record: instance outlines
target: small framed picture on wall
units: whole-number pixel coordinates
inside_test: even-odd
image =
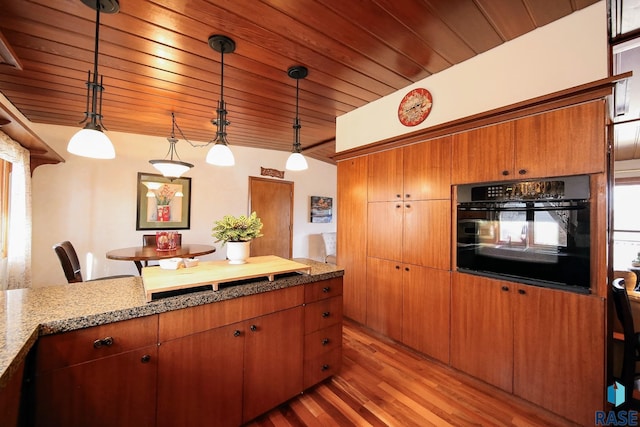
[[[330,223],[332,220],[332,197],[315,196],[311,196],[310,201],[310,223]]]

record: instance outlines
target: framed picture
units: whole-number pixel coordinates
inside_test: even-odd
[[[332,220],[332,197],[311,196],[310,211],[310,222],[315,223],[330,223]]]
[[[171,180],[161,175],[143,173],[139,172],[137,178],[137,209],[136,230],[163,230],[190,229],[191,178],[178,178]]]

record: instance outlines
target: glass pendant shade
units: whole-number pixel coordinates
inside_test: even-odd
[[[70,140],[67,147],[67,151],[73,154],[85,157],[100,159],[111,159],[115,158],[115,151],[113,145],[107,136],[99,129],[92,129],[89,125],[76,133]]]
[[[207,154],[206,158],[206,162],[213,165],[220,166],[234,166],[235,160],[233,154],[228,146],[224,144],[220,143],[215,143],[211,148]]]
[[[179,177],[193,167],[191,164],[184,162],[172,160],[151,160],[150,162],[163,176],[171,178],[177,178]]]
[[[308,165],[306,160],[302,154],[297,152],[293,153],[289,156],[285,166],[287,170],[295,171],[299,171],[308,169]]]

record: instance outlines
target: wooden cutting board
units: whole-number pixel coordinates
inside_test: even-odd
[[[153,295],[161,292],[184,289],[206,285],[212,285],[213,289],[217,291],[220,284],[246,279],[265,277],[270,281],[274,280],[275,275],[284,273],[297,272],[309,274],[311,269],[308,265],[275,256],[250,257],[246,264],[235,265],[229,264],[227,260],[200,262],[198,266],[187,268],[182,267],[176,270],[163,269],[157,266],[142,268],[142,274],[143,284],[147,301],[151,301]]]

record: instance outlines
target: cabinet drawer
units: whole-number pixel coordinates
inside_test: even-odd
[[[304,359],[307,360],[314,358],[322,354],[330,351],[342,345],[342,323],[339,323],[327,328],[319,330],[305,336]]]
[[[305,305],[305,335],[338,323],[342,323],[342,296],[338,296]]]
[[[342,356],[342,348],[340,347],[319,356],[313,359],[304,361],[304,374],[303,387],[306,389],[335,374],[339,372],[341,366]]]
[[[329,298],[343,294],[343,282],[342,277],[321,281],[305,285],[305,301],[307,303]]]
[[[157,344],[158,315],[144,317],[102,325],[64,333],[44,336],[40,338],[37,345],[36,372],[39,373],[109,356],[145,346]]]

